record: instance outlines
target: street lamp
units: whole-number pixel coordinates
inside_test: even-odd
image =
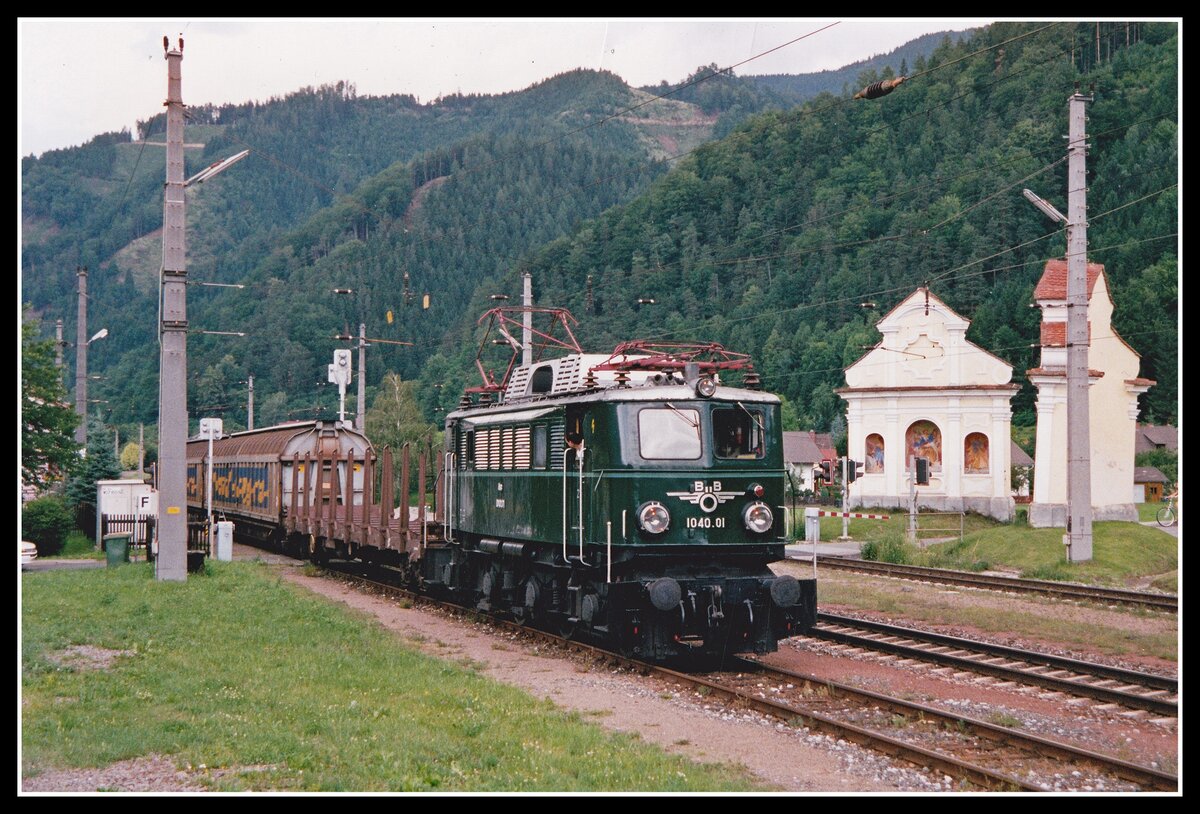
[[[1023,196],[1028,200],[1044,214],[1053,221],[1066,224],[1068,222],[1066,217],[1048,202],[1028,189],[1023,189]]]
[[[86,428],[87,424],[86,405],[89,401],[87,397],[87,381],[92,378],[87,372],[87,350],[93,342],[106,338],[109,333],[108,328],[102,328],[85,341],[79,341],[77,349],[76,376],[76,413],[80,418],[80,425],[76,428],[75,441],[82,446],[86,446]],[[84,301],[86,297],[81,297],[80,316],[81,322],[78,328],[78,335],[81,340],[86,328],[86,313]],[[86,268],[80,271],[80,283],[81,287],[86,285]]]

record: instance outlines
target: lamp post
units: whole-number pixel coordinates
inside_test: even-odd
[[[87,372],[87,350],[91,343],[107,337],[109,329],[103,328],[98,331],[89,339],[85,339],[87,328],[87,296],[86,292],[88,271],[86,267],[81,267],[77,270],[78,280],[78,296],[76,362],[76,413],[80,418],[80,425],[76,428],[75,441],[86,448],[86,435],[87,417],[86,413],[87,395],[87,382],[90,378]]]

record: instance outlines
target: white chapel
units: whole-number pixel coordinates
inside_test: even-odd
[[[908,505],[916,458],[925,458],[930,463],[930,483],[916,488],[918,505],[936,510],[973,511],[1008,522],[1015,514],[1010,482],[1011,399],[1020,387],[1011,383],[1012,366],[964,338],[970,323],[925,288],[920,288],[889,312],[876,326],[882,335],[880,343],[845,371],[847,386],[837,391],[847,403],[848,455],[864,463],[864,475],[851,485],[851,503],[860,506],[900,507]]]

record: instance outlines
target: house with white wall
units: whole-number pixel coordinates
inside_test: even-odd
[[[822,460],[828,457],[822,450],[817,441],[814,433],[810,431],[784,431],[783,436],[783,446],[784,464],[799,491],[815,491],[814,467]]]

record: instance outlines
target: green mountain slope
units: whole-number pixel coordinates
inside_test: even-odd
[[[189,338],[191,416],[223,415],[232,429],[244,418],[245,378],[255,376],[256,424],[336,409],[336,393],[321,382],[338,334],[365,322],[370,337],[415,343],[411,348],[378,343],[368,351],[368,382],[373,390],[391,369],[414,381],[427,419],[451,407],[473,375],[476,319],[497,292],[518,298],[520,269],[532,270],[538,304],[571,307],[585,348],[603,350],[633,337],[715,340],[755,356],[766,387],[789,399],[789,414],[823,430],[841,413],[841,370],[879,338],[873,322],[923,282],[973,322],[970,338],[1013,363],[1017,382],[1036,361],[1037,314],[1026,306],[1045,259],[1064,252],[1065,239],[1019,196],[1026,185],[1065,209],[1066,100],[1077,80],[1096,85],[1090,115],[1089,204],[1091,259],[1106,264],[1117,303],[1116,328],[1142,356],[1142,375],[1160,381],[1143,399],[1143,420],[1177,421],[1177,295],[1178,40],[1173,24],[1141,24],[1126,46],[1120,25],[1105,23],[1105,49],[1096,61],[1090,24],[1005,23],[907,60],[910,82],[872,103],[825,93],[795,108],[753,78],[723,76],[626,113],[649,95],[608,74],[579,70],[501,97],[454,96],[423,105],[408,97],[359,97],[344,83],[261,103],[191,111],[188,173],[248,146],[252,156],[213,182],[189,191],[189,265],[194,282],[242,283],[243,289],[191,287],[188,315],[195,328],[246,332],[245,339],[197,335]],[[75,266],[90,266],[91,325],[113,331],[89,357],[113,423],[155,422],[157,385],[155,322],[163,155],[158,118],[141,123],[143,142],[119,133],[23,162],[23,297],[47,318],[63,315],[73,335]],[[1014,401],[1018,423],[1033,421],[1033,392],[1027,385]],[[860,71],[849,90],[893,74],[891,68]]]
[[[915,78],[890,95],[871,103],[824,95],[797,109],[753,117],[727,138],[695,151],[640,199],[606,213],[574,236],[549,245],[531,264],[540,302],[566,305],[583,318],[580,333],[586,345],[600,350],[630,337],[715,340],[756,356],[767,388],[786,395],[804,423],[826,428],[843,409],[833,389],[842,384],[842,369],[879,339],[872,325],[893,305],[927,280],[935,293],[974,322],[970,338],[1014,364],[1015,380],[1026,385],[1014,402],[1018,422],[1032,423],[1034,394],[1023,374],[1036,363],[1037,313],[1027,307],[1046,258],[1063,254],[1065,238],[1020,196],[1028,185],[1065,209],[1065,149],[1067,99],[1077,78],[1096,85],[1090,109],[1089,209],[1091,258],[1106,265],[1117,303],[1115,327],[1142,356],[1142,374],[1159,382],[1143,399],[1144,420],[1171,421],[1177,419],[1175,237],[1177,218],[1177,50],[1175,25],[1143,25],[1140,41],[1119,47],[1083,75],[1072,62],[1073,48],[1092,28],[1063,24],[1016,40],[1041,25],[1002,24],[960,43],[947,42],[912,66]],[[586,279],[593,275],[593,313],[586,308]],[[636,310],[636,297],[654,297],[658,305]],[[865,73],[863,84],[881,77]]]

